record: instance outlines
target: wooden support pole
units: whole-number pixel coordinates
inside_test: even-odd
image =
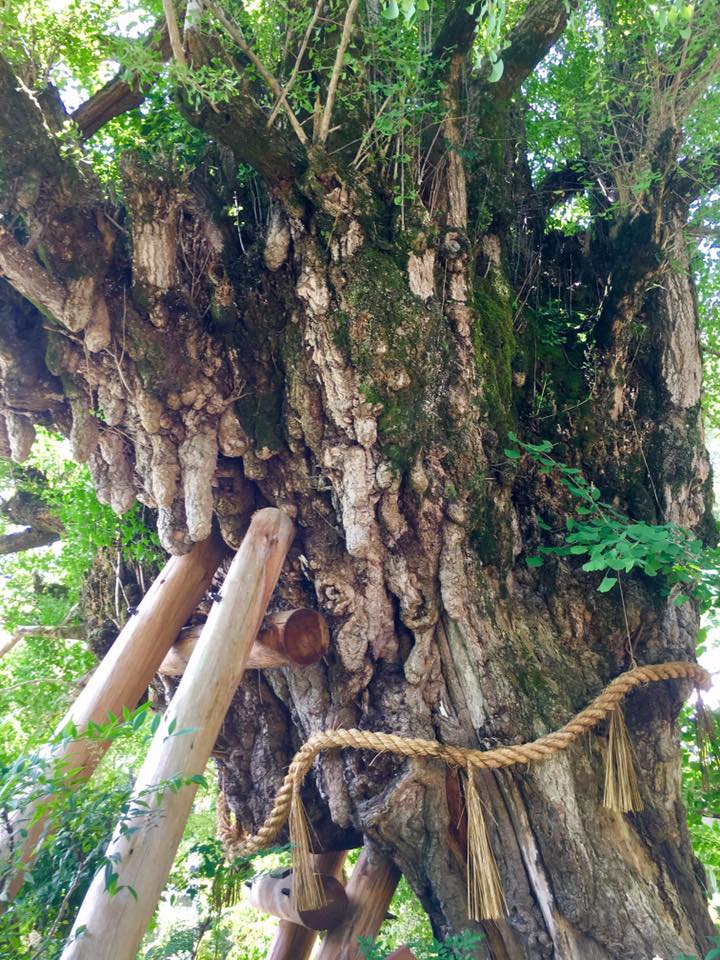
[[[309,960],[317,938],[317,932],[287,920],[281,920],[274,939],[267,956],[266,960]],[[342,880],[343,867],[347,856],[347,851],[339,851],[313,855],[313,866],[316,873],[323,875],[330,875]]]
[[[347,911],[348,901],[344,886],[335,876],[317,872],[318,881],[322,892],[323,906],[314,909],[297,910],[292,894],[293,876],[292,867],[257,875],[253,880],[247,883],[247,899],[251,906],[264,913],[268,913],[297,926],[303,927],[314,932],[333,929],[341,923]]]
[[[386,960],[417,960],[415,955],[407,946],[401,946],[395,950],[384,959]]]
[[[133,805],[124,820],[118,826],[105,854],[116,875],[116,895],[108,893],[104,869],[99,871],[88,890],[64,950],[61,960],[134,960],[169,873],[198,787],[189,779],[202,775],[232,698],[243,673],[250,648],[260,626],[294,534],[293,524],[284,512],[270,507],[257,512],[233,561],[187,669],[155,735],[132,794],[149,806]]]
[[[72,722],[81,734],[90,722],[104,725],[110,713],[121,717],[123,708],[134,709],[147,687],[182,626],[191,615],[210,586],[214,575],[226,551],[225,545],[216,533],[207,540],[195,545],[187,555],[169,560],[97,668],[56,730],[56,735],[61,735]],[[3,893],[6,904],[19,890],[36,855],[36,849],[45,827],[45,817],[29,826],[33,813],[41,801],[37,799],[15,812],[4,829],[0,828],[0,870],[17,856],[18,844],[22,844],[20,854],[23,867],[10,873],[6,879]],[[73,773],[73,786],[90,776],[110,744],[92,739],[75,739],[46,749],[43,753],[46,759]],[[29,834],[21,840],[17,834],[26,828]]]
[[[317,610],[302,608],[270,615],[253,643],[245,669],[264,669],[291,666],[305,666],[320,661],[329,648],[329,629],[323,616]],[[182,630],[160,666],[158,673],[168,676],[182,676],[202,631],[202,623]]]
[[[401,875],[399,870],[392,862],[377,851],[365,847],[360,855],[346,886],[349,905],[345,920],[342,925],[329,932],[324,939],[315,960],[361,960],[362,956],[358,943],[358,936],[375,938],[380,930]]]

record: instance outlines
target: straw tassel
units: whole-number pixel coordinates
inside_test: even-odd
[[[610,721],[605,773],[603,807],[619,812],[640,812],[644,807],[640,794],[633,760],[630,740],[622,709],[618,704],[612,712]]]
[[[468,914],[471,919],[478,921],[499,919],[506,913],[506,907],[497,866],[488,836],[481,803],[476,788],[473,767],[471,763],[466,769],[467,853],[467,876]]]
[[[289,828],[292,851],[293,868],[292,901],[294,908],[299,911],[321,908],[325,902],[314,866],[310,843],[310,827],[300,794],[300,784],[296,781],[293,786],[289,818]]]

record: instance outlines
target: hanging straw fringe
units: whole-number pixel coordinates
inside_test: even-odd
[[[293,871],[292,896],[292,905],[298,911],[319,909],[326,903],[314,866],[310,843],[310,827],[300,794],[300,784],[296,783],[292,795],[289,817],[289,828],[292,851]]]
[[[332,729],[314,734],[294,756],[282,785],[277,793],[273,807],[257,834],[233,844],[236,854],[249,857],[270,845],[290,816],[291,831],[301,863],[295,869],[304,872],[305,880],[298,882],[300,903],[308,887],[313,900],[312,886],[317,882],[310,865],[307,821],[300,803],[300,787],[316,756],[329,749],[362,749],[414,758],[435,758],[457,768],[477,767],[487,769],[498,769],[545,760],[568,747],[612,713],[606,782],[606,803],[614,809],[633,810],[641,803],[634,771],[627,732],[616,708],[622,699],[636,687],[652,682],[686,679],[708,690],[711,684],[711,675],[697,664],[678,661],[637,667],[618,676],[583,710],[560,729],[531,742],[482,751],[440,743],[433,740],[403,737],[394,734],[355,729]],[[624,731],[625,751],[619,746]]]
[[[481,802],[477,793],[473,765],[468,763],[466,771],[467,853],[467,901],[469,918],[479,922],[485,920],[499,920],[506,912],[506,906],[497,865],[488,836]]]
[[[632,749],[622,708],[618,704],[611,714],[606,762],[603,806],[616,812],[639,812],[644,808],[638,785],[632,754]]]

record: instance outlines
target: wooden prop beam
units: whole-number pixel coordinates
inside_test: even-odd
[[[294,925],[304,927],[314,932],[335,928],[344,919],[348,906],[348,900],[344,887],[336,877],[323,873],[317,874],[324,901],[323,906],[315,909],[297,910],[293,903],[292,891],[293,875],[292,867],[258,875],[248,883],[247,901],[259,911],[273,915]]]
[[[317,937],[317,932],[283,918],[278,925],[276,934],[267,956],[266,960],[308,960],[311,956]],[[315,871],[321,875],[329,875],[341,880],[343,876],[343,868],[347,855],[347,851],[338,851],[319,854],[313,856]]]
[[[349,905],[344,923],[326,934],[315,960],[363,960],[357,937],[375,938],[380,930],[401,875],[397,867],[388,859],[375,850],[370,851],[366,846],[361,853],[346,886]]]
[[[202,775],[237,686],[242,677],[250,648],[260,626],[294,534],[293,524],[284,512],[269,507],[257,512],[225,578],[219,601],[214,604],[188,667],[155,735],[132,794],[149,805],[133,807],[119,824],[105,854],[116,875],[116,892],[112,897],[106,888],[105,869],[98,872],[88,890],[64,950],[61,960],[134,960],[169,873],[198,787],[189,779]]]
[[[327,652],[329,645],[329,629],[323,616],[317,610],[301,608],[270,615],[254,641],[249,654],[246,669],[264,669],[291,666],[305,666],[319,661]],[[176,677],[183,675],[201,633],[203,625],[199,624],[182,630],[176,641],[161,664],[158,672],[164,675]]]
[[[211,585],[212,579],[227,549],[219,536],[215,534],[204,542],[197,544],[187,555],[169,560],[97,668],[56,730],[58,736],[73,722],[80,733],[92,722],[102,724],[107,723],[109,712],[120,717],[124,708],[135,708],[183,624],[187,621]],[[14,814],[4,829],[0,829],[0,868],[15,858],[18,844],[22,844],[20,855],[23,867],[8,875],[3,892],[7,903],[19,890],[36,855],[36,847],[45,827],[45,817],[27,827],[40,800],[36,800]],[[43,755],[74,775],[70,784],[75,785],[90,776],[109,746],[107,742],[90,739],[77,739],[45,750]],[[29,834],[21,840],[17,834],[26,827]]]
[[[417,960],[416,956],[407,946],[401,946],[386,957],[385,960]]]

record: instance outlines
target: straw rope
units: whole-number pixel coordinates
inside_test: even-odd
[[[483,750],[442,744],[436,741],[357,729],[332,729],[316,733],[298,750],[276,795],[273,807],[262,826],[254,836],[244,838],[231,835],[230,831],[224,831],[223,839],[236,855],[252,856],[272,843],[289,817],[293,795],[297,794],[316,757],[324,751],[335,749],[361,749],[416,758],[433,758],[455,767],[497,769],[544,760],[567,748],[583,734],[612,713],[627,694],[641,685],[666,680],[688,679],[703,690],[711,686],[711,675],[697,664],[681,661],[636,667],[618,676],[585,708],[560,729],[529,743]]]

